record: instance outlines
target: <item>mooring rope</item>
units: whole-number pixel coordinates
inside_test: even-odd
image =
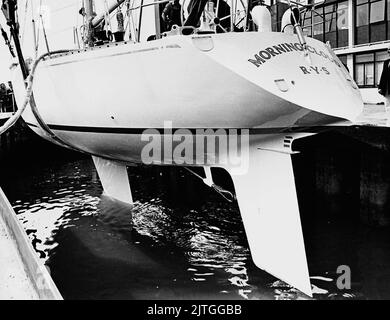
[[[202,180],[205,184],[212,188],[218,193],[226,200],[229,202],[233,202],[236,199],[234,194],[232,192],[228,191],[217,185],[213,182],[209,185],[210,184],[206,183],[207,178],[204,178],[198,174],[194,171],[188,168],[189,167],[184,167],[184,169],[185,169],[194,175],[198,178]]]

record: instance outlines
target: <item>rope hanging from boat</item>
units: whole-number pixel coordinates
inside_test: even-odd
[[[204,178],[192,170],[187,167],[184,167],[185,169],[194,175],[198,178],[202,180],[205,184],[212,188],[218,193],[226,200],[229,202],[233,202],[236,198],[234,194],[232,192],[228,191],[217,185],[211,180],[212,181],[208,181],[208,177]]]

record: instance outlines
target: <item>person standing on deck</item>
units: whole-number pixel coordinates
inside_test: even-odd
[[[171,2],[167,3],[162,13],[162,18],[165,23],[166,31],[170,31],[173,25],[177,25],[180,26],[182,25],[181,12],[181,6],[179,2],[179,0],[173,0],[173,2]]]
[[[0,86],[0,112],[5,112],[6,107],[7,89],[5,84],[3,83],[1,83]]]
[[[382,73],[378,87],[378,93],[385,97],[385,105],[386,111],[390,111],[390,59],[388,59],[384,61]],[[387,51],[390,55],[390,46]]]
[[[94,28],[92,24],[93,19],[96,15],[96,13],[92,11],[92,15],[88,18],[87,15],[86,9],[84,6],[79,10],[79,14],[83,17],[84,23],[83,39],[84,43],[90,47],[93,47],[95,39],[94,38]]]
[[[0,96],[5,96],[7,93],[7,88],[5,84],[3,83],[1,83],[0,86]]]
[[[119,6],[117,10],[116,18],[117,20],[117,32],[125,32],[124,20],[124,16],[121,9],[121,6]]]

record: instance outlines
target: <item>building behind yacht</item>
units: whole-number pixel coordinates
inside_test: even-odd
[[[308,11],[302,15],[302,23],[306,35],[325,42],[329,41],[339,58],[347,67],[360,88],[365,102],[370,103],[382,103],[382,98],[377,92],[377,85],[379,81],[384,61],[389,58],[387,49],[390,45],[390,0],[299,0],[304,4],[315,3],[315,11]],[[281,24],[282,15],[288,6],[278,0],[266,0],[267,4],[271,5],[273,18],[273,29],[279,31]]]

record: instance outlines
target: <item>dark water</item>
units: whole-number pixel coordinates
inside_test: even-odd
[[[251,259],[237,204],[230,204],[204,186],[184,170],[174,168],[128,168],[135,202],[134,206],[123,206],[101,195],[102,189],[92,162],[89,158],[81,158],[39,163],[31,168],[9,170],[8,177],[2,180],[2,186],[14,207],[36,250],[50,269],[52,276],[64,298],[71,299],[294,299],[308,298],[255,267]],[[304,217],[305,237],[311,277],[321,277],[313,280],[317,299],[377,299],[390,298],[390,233],[388,229],[371,229],[358,224],[351,224],[319,219],[314,223]],[[352,272],[352,290],[340,291],[335,286],[337,265],[348,264]]]

